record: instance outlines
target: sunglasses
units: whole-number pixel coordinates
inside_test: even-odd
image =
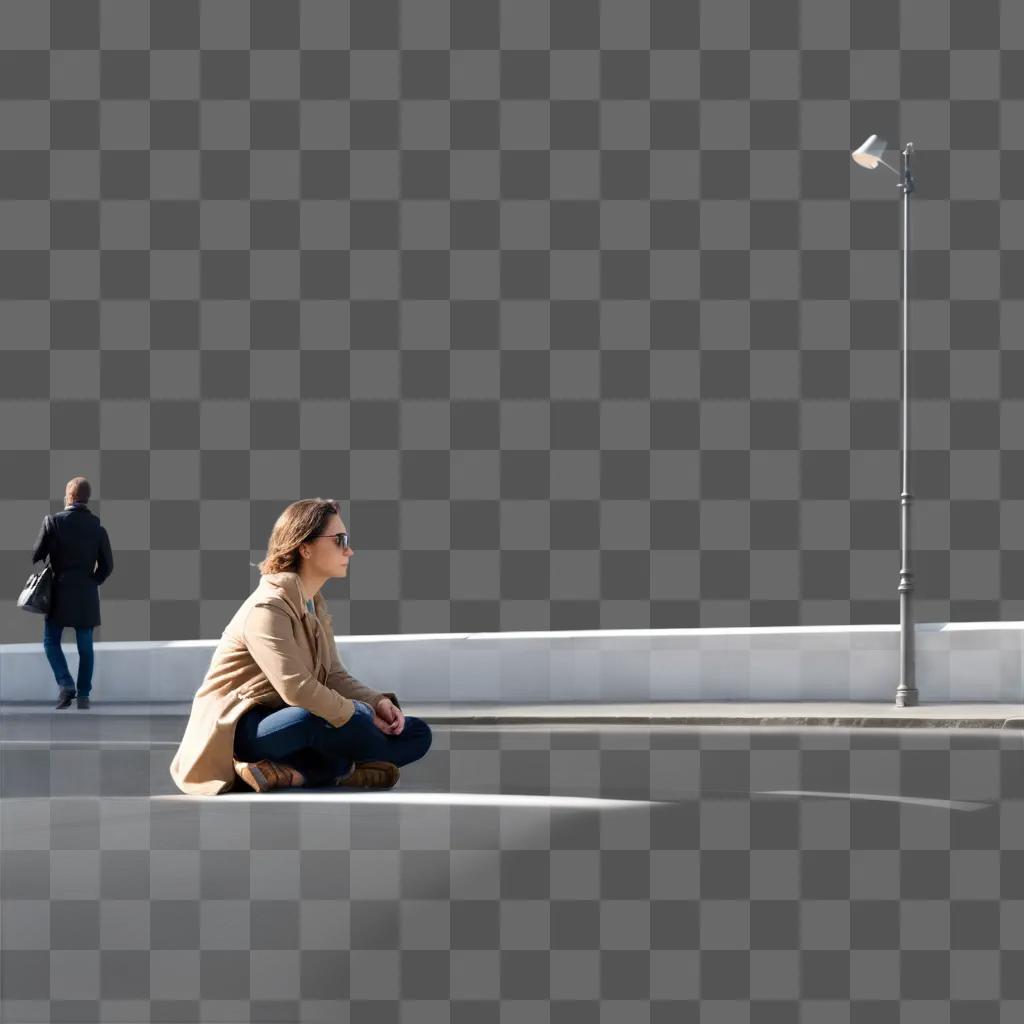
[[[326,537],[332,539],[335,543],[336,547],[340,548],[347,547],[349,542],[349,534],[345,532],[341,532],[334,534],[329,534],[319,535],[316,539],[320,539]]]

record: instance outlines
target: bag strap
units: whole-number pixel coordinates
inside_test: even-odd
[[[44,530],[56,535],[56,531],[55,524],[51,515],[46,515],[44,522]],[[53,553],[55,549],[54,545],[51,541],[47,554],[47,562],[50,566],[52,573],[56,574],[56,569],[54,563]]]

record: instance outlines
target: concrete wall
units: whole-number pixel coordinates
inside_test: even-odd
[[[739,700],[892,700],[898,683],[899,626],[869,626],[739,629],[646,630],[362,636],[336,639],[341,660],[353,675],[377,689],[395,691],[403,701],[508,702]],[[1024,701],[1021,622],[920,624],[916,629],[917,681],[922,701]],[[93,694],[111,701],[191,701],[210,663],[216,640],[97,643]],[[48,701],[55,693],[55,681],[40,644],[0,644],[0,701]],[[74,645],[64,647],[73,676],[78,665]]]

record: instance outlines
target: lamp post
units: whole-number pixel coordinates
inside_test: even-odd
[[[900,531],[901,557],[898,588],[900,605],[900,673],[895,703],[897,707],[913,707],[918,705],[918,691],[915,684],[914,632],[912,599],[913,577],[910,567],[910,509],[912,502],[909,484],[909,290],[910,218],[910,197],[915,188],[911,170],[911,160],[914,150],[913,143],[907,143],[901,153],[903,171],[898,171],[882,159],[887,143],[872,134],[851,156],[858,165],[872,170],[880,163],[898,176],[903,199],[903,221],[901,299],[902,310],[901,331],[901,495],[901,527]]]

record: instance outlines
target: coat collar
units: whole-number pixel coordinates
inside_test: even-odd
[[[322,596],[318,593],[313,597],[314,612],[310,613],[309,609],[306,603],[307,597],[304,591],[299,573],[285,571],[276,573],[271,573],[261,577],[259,587],[269,593],[279,597],[286,601],[293,610],[297,617],[302,618],[312,614],[316,618],[323,600]]]

